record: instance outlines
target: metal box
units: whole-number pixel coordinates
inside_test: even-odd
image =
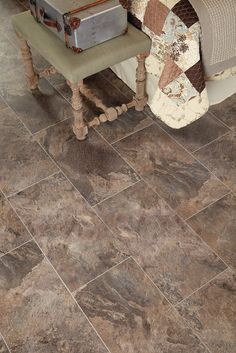
[[[116,0],[30,0],[30,7],[31,13],[35,18],[36,20],[44,25],[52,31],[71,48],[75,51],[79,52],[125,33],[127,29],[127,11],[121,4],[122,1]]]

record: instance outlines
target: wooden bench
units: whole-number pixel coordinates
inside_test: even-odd
[[[112,121],[116,119],[123,113],[134,106],[139,112],[143,110],[147,102],[147,97],[145,88],[146,84],[146,78],[145,59],[149,54],[151,46],[151,40],[142,32],[129,23],[127,33],[123,35],[91,48],[79,53],[75,53],[70,49],[66,48],[65,44],[50,31],[34,20],[29,11],[12,16],[12,23],[15,30],[20,41],[20,46],[25,68],[28,85],[31,90],[36,89],[38,85],[38,81],[40,77],[46,76],[60,72],[65,78],[72,91],[72,105],[74,113],[74,119],[73,130],[76,136],[80,140],[84,140],[88,132],[88,128],[108,121]],[[111,107],[104,109],[104,113],[96,117],[91,122],[86,122],[83,118],[82,102],[80,94],[83,90],[83,79],[89,76],[134,56],[138,59],[136,82],[136,94],[131,102],[117,107]],[[30,46],[36,49],[52,66],[38,73],[34,71]]]

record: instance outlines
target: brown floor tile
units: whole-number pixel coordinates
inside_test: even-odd
[[[50,175],[57,171],[57,168],[37,143],[33,141],[25,128],[12,111],[8,108],[0,111],[0,128],[1,132],[0,137],[0,149],[1,153],[0,166],[0,186],[3,192],[8,195],[16,192]]]
[[[27,231],[19,219],[2,194],[0,192],[0,256],[22,244],[31,238],[29,233]]]
[[[74,135],[72,130],[70,121],[65,121],[37,134],[37,138],[50,154],[55,159],[71,181],[88,201],[93,205],[131,185],[139,179],[137,175],[96,132],[91,129],[88,136],[87,140],[82,142],[77,140]]]
[[[119,78],[111,69],[106,69],[101,72],[101,75],[116,88],[118,89],[124,94],[134,95],[134,92],[120,79]]]
[[[118,245],[114,236],[102,222],[82,198],[78,192],[65,178],[62,174],[58,174],[18,194],[10,199],[22,219],[64,281],[71,290],[78,288],[116,264],[124,260],[126,256],[118,250]]]
[[[177,212],[182,217],[187,218],[227,193],[229,191],[198,162],[179,146],[164,132],[157,126],[153,125],[145,129],[130,136],[114,145],[120,153],[133,167]]]
[[[174,303],[178,302],[225,269],[223,262],[212,253],[204,243],[199,240],[184,222],[179,219],[164,201],[142,182],[107,200],[95,207],[101,217],[109,226],[123,246],[123,251],[133,256],[140,264],[169,300]]]
[[[25,76],[22,70],[16,69],[2,75],[0,83],[0,92],[6,101],[32,133],[34,133],[42,129],[54,124],[59,121],[73,116],[72,108],[68,102],[44,79],[40,80],[39,88],[31,92],[27,89]]]
[[[236,197],[232,195],[228,195],[191,218],[187,221],[190,225],[212,249],[214,249],[216,253],[218,253],[225,262],[236,269],[236,201]]]
[[[231,128],[236,128],[236,118],[235,120],[236,114],[236,94],[235,94],[224,101],[219,104],[215,105],[210,107],[210,111],[219,119],[225,123],[225,124]]]
[[[205,147],[196,152],[195,156],[206,166],[226,185],[234,192],[236,192],[236,139],[236,131],[234,134],[233,132],[224,136]]]
[[[21,4],[14,0],[10,0],[4,1],[5,0],[1,1],[0,2],[0,12],[1,16],[0,27],[1,38],[3,38],[3,36],[6,36],[14,45],[18,44],[18,40],[17,38],[10,19],[12,15],[25,11],[25,9]]]
[[[133,260],[130,259],[105,274],[89,284],[80,291],[76,292],[76,299],[112,353],[141,353],[145,352],[152,353],[161,353],[165,352],[172,353],[176,352],[187,353],[201,353],[206,351],[192,331],[185,326],[170,312],[166,313],[168,306],[159,292]]]
[[[6,72],[22,65],[21,57],[19,51],[15,46],[11,44],[10,40],[6,38],[2,37],[0,41],[0,73],[1,75]]]
[[[108,122],[104,124],[97,128],[97,129],[105,138],[108,142],[113,143],[133,133],[153,124],[153,120],[149,117],[146,116],[144,112],[136,112],[133,108],[128,113],[124,114],[116,120],[112,122]]]
[[[0,336],[0,352],[3,353],[10,353],[5,343],[4,342],[2,336],[1,338],[1,333]]]
[[[55,353],[61,352],[70,353],[105,353],[107,351],[74,301],[66,290],[48,262],[44,259],[39,249],[34,243],[30,242],[10,254],[3,256],[0,260],[0,310],[1,314],[0,329],[6,340],[12,353],[42,353],[46,352]]]
[[[236,304],[236,276],[229,269],[213,281],[204,287],[189,298],[177,306],[179,312],[191,327],[196,331],[197,331],[203,340],[208,346],[213,353],[234,353],[236,345]]]
[[[7,106],[1,97],[0,98],[0,110],[6,108]]]
[[[173,129],[169,127],[163,123],[158,121],[158,124],[172,137],[178,142],[191,152],[196,150],[207,144],[217,138],[228,132],[230,130],[214,118],[211,114],[208,113],[203,117],[191,124],[186,127],[179,129]]]

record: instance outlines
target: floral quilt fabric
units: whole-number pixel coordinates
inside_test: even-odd
[[[126,2],[130,12],[130,21],[144,31],[152,40],[152,45],[151,54],[147,60],[147,72],[155,76],[157,87],[156,93],[150,104],[152,111],[171,127],[176,128],[180,128],[189,124],[202,116],[208,110],[209,106],[208,98],[205,84],[204,71],[200,55],[200,42],[201,30],[199,21],[197,15],[188,0],[121,0],[121,2]]]

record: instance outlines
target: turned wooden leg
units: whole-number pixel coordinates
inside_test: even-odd
[[[17,35],[19,39],[21,52],[25,68],[26,75],[28,86],[31,90],[36,89],[38,85],[38,75],[35,73],[33,65],[32,56],[30,48],[26,40],[24,40],[21,36],[17,34]]]
[[[136,76],[136,93],[135,98],[134,98],[136,102],[135,109],[138,111],[142,111],[147,103],[148,97],[147,99],[146,88],[146,70],[145,63],[146,57],[150,54],[148,53],[143,53],[138,55],[137,54],[138,67],[137,65]]]
[[[85,123],[83,117],[82,101],[80,93],[80,88],[83,84],[83,81],[79,81],[76,85],[68,81],[67,82],[71,89],[72,93],[72,105],[74,113],[74,119],[73,130],[78,140],[85,140],[86,137],[88,133],[88,128]]]

